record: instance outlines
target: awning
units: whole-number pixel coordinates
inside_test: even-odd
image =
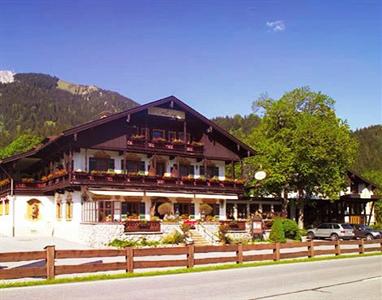
[[[194,194],[192,193],[180,193],[162,192],[146,192],[146,196],[155,197],[165,197],[182,198],[194,198]]]
[[[195,198],[210,199],[220,199],[237,200],[238,198],[238,196],[236,195],[232,195],[214,194],[195,194]]]
[[[107,190],[89,190],[89,192],[96,195],[109,196],[130,196],[134,197],[139,196],[144,196],[144,192],[133,191],[129,191]]]

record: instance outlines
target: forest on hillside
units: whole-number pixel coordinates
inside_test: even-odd
[[[49,75],[34,73],[21,73],[15,75],[13,83],[0,83],[0,148],[6,146],[22,134],[31,134],[40,138],[58,134],[64,130],[79,124],[89,121],[98,117],[100,113],[107,111],[112,113],[122,111],[137,105],[134,101],[115,92],[105,90],[93,87],[74,85],[77,89],[72,90],[59,87],[59,78]]]

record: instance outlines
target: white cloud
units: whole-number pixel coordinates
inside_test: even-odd
[[[286,26],[283,20],[278,20],[274,21],[266,22],[266,26],[270,28],[271,28],[272,31],[276,32],[280,32],[285,30],[286,28]]]

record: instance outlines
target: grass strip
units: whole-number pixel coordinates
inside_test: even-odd
[[[293,259],[274,261],[268,261],[237,264],[214,265],[190,268],[183,268],[135,273],[107,274],[99,274],[84,276],[77,276],[65,278],[60,278],[49,280],[38,280],[19,282],[0,283],[0,289],[8,288],[23,287],[60,284],[104,280],[131,278],[142,277],[166,275],[171,275],[189,273],[212,271],[233,269],[265,266],[298,263],[324,261],[351,258],[355,258],[382,255],[382,253],[379,252],[375,253],[371,253],[356,255],[325,256],[309,258]]]

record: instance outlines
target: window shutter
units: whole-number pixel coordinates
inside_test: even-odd
[[[139,164],[139,171],[141,171],[145,172],[145,161],[140,161]]]

